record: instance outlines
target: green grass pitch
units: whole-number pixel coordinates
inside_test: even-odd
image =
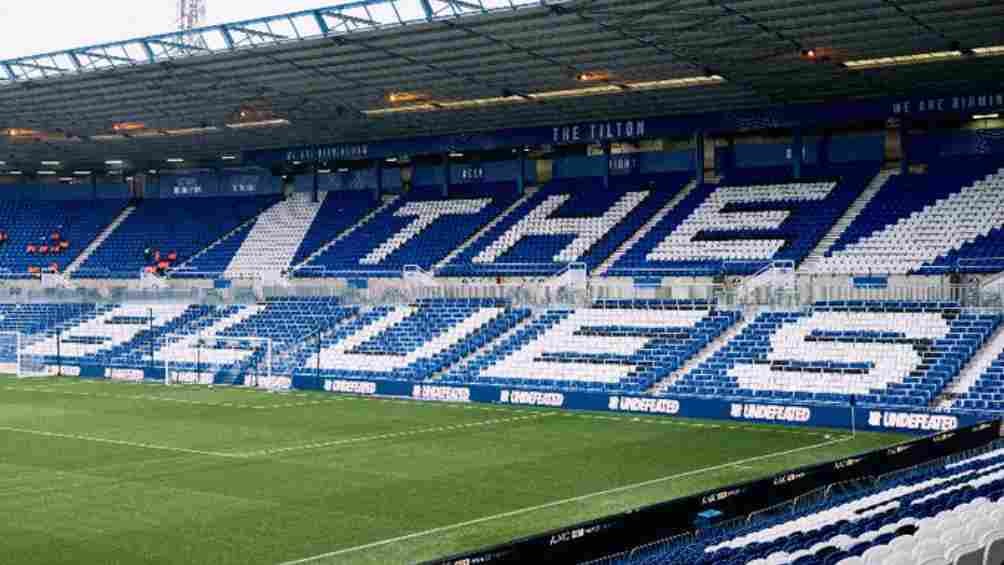
[[[895,443],[903,436],[861,433],[854,437],[839,431],[483,405],[456,405],[303,393],[273,394],[251,390],[91,382],[69,379],[0,379],[0,564],[155,564],[408,563],[473,549],[647,504]]]

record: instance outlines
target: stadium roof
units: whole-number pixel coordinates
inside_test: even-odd
[[[142,168],[167,157],[183,157],[189,162],[219,162],[220,156],[250,149],[479,131],[510,127],[753,108],[782,104],[981,88],[1000,85],[996,78],[1004,69],[1004,41],[1004,4],[996,0],[569,0],[360,0],[327,8],[0,62],[0,127],[15,135],[0,135],[0,162],[31,171],[42,160],[59,161],[66,167],[96,167],[113,158]],[[289,124],[233,128],[230,124],[285,119]]]

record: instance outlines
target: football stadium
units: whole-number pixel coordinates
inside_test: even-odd
[[[1004,3],[986,0],[355,0],[262,17],[209,24],[207,0],[177,0],[179,21],[154,34],[0,59],[0,515],[0,564],[298,565],[303,564],[880,565],[1004,565],[1004,68]]]

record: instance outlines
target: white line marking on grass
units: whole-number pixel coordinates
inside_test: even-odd
[[[642,487],[741,465],[815,449],[851,440],[853,436],[847,435],[837,439],[776,453],[772,453],[745,459],[649,480],[573,497],[457,523],[352,547],[333,551],[304,558],[280,563],[279,565],[298,565],[369,549],[408,540],[436,534],[500,519],[516,516],[597,497],[631,490]]]
[[[503,418],[455,424],[385,433],[376,435],[362,436],[283,447],[244,452],[236,455],[243,457],[258,457],[276,455],[296,451],[314,450],[343,445],[403,437],[421,434],[449,431],[519,422],[537,419],[552,415],[548,413],[535,413],[530,415],[508,418]]]
[[[193,449],[119,440],[75,434],[70,434],[4,426],[0,426],[0,431],[33,435],[45,437],[82,441],[163,451],[231,458],[245,458],[245,456],[238,454]]]

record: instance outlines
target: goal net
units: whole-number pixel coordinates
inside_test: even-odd
[[[192,384],[267,387],[272,381],[272,364],[273,344],[271,339],[254,337],[213,337],[188,338],[162,348],[160,352],[164,363],[165,384]]]
[[[20,377],[33,377],[54,375],[58,373],[56,362],[48,363],[45,355],[31,352],[24,334],[17,332],[0,332],[0,373]]]

